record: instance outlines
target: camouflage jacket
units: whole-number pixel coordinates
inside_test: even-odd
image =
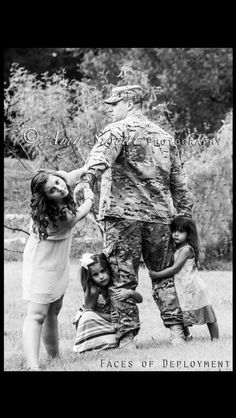
[[[191,192],[187,184],[187,178],[182,168],[177,147],[172,136],[157,125],[149,120],[141,113],[136,113],[120,121],[107,125],[98,136],[98,141],[92,149],[87,162],[88,170],[87,179],[96,179],[101,173],[101,189],[99,215],[100,220],[107,216],[152,222],[169,223],[174,213],[173,204],[178,214],[190,214],[193,205]]]

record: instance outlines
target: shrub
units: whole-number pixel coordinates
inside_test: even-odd
[[[222,126],[215,136],[213,144],[205,149],[202,153],[198,153],[192,156],[185,164],[186,171],[188,175],[190,184],[193,192],[195,204],[193,211],[193,216],[196,222],[198,229],[201,243],[202,257],[202,261],[205,267],[214,260],[216,264],[223,260],[230,261],[232,257],[232,113],[228,113]]]

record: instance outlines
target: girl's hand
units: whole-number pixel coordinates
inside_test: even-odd
[[[113,293],[114,298],[117,300],[121,301],[126,299],[132,296],[132,291],[128,290],[130,289],[119,288],[121,289],[116,289]]]
[[[92,284],[91,285],[89,291],[89,293],[91,297],[98,296],[99,291],[97,286]]]
[[[85,292],[85,308],[88,309],[94,309],[94,308],[96,305],[98,297],[99,291],[96,285],[91,285],[89,289],[88,286]]]

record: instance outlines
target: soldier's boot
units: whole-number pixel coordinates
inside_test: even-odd
[[[135,342],[134,343],[134,338],[133,331],[129,331],[122,337],[121,338],[119,344],[119,348],[122,349],[126,348],[130,349],[132,348],[136,349],[137,348]]]
[[[170,329],[170,341],[173,346],[181,345],[186,343],[186,338],[184,332],[183,326],[179,324],[175,325],[173,325],[169,327]]]

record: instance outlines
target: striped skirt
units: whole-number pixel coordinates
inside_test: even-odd
[[[98,350],[103,350],[117,347],[118,343],[116,337],[116,331],[114,327],[107,321],[102,318],[93,311],[91,310],[85,310],[81,315],[78,322],[76,339],[73,348],[74,352],[82,353],[87,351]]]

